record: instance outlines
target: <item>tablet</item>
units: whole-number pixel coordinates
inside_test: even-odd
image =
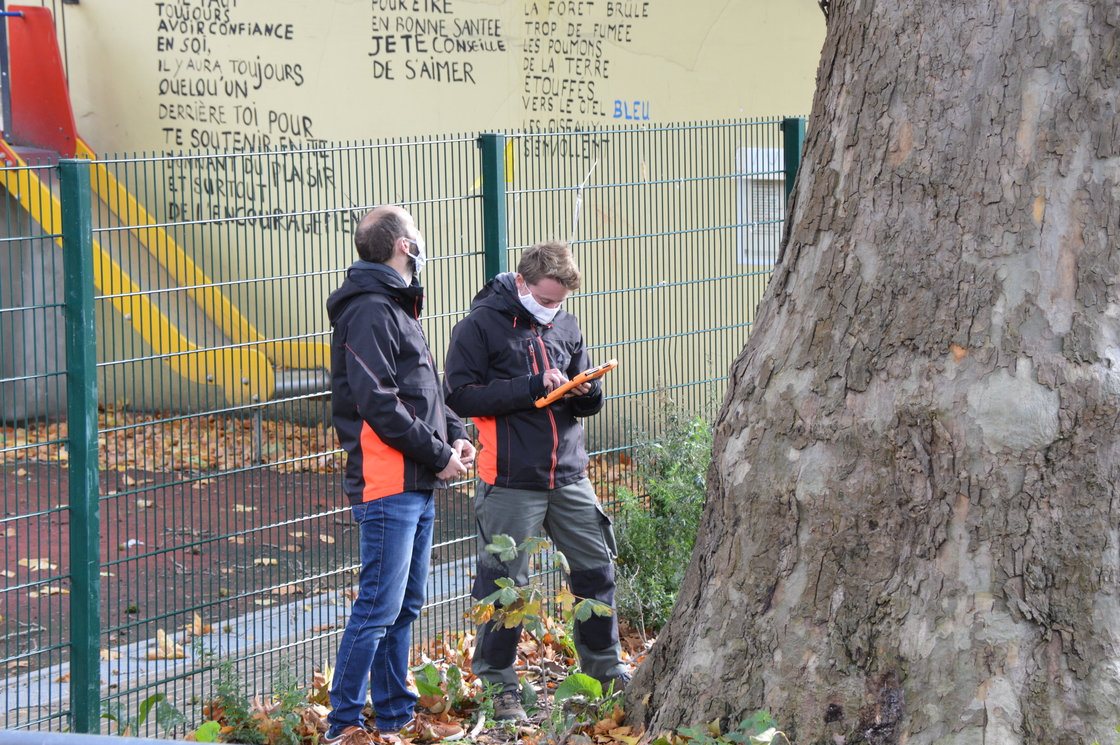
[[[563,385],[558,387],[544,397],[535,402],[536,408],[542,408],[560,399],[569,391],[585,382],[601,377],[611,370],[618,366],[617,359],[612,359],[600,365],[583,371]]]

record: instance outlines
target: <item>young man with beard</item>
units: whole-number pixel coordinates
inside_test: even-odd
[[[333,708],[324,742],[351,745],[373,745],[362,718],[368,684],[376,715],[376,727],[386,740],[402,730],[411,739],[431,739],[461,733],[459,726],[420,724],[413,718],[417,697],[407,686],[411,624],[418,616],[425,600],[434,520],[433,489],[446,488],[446,481],[465,474],[476,453],[460,420],[445,406],[434,363],[419,322],[424,294],[417,278],[425,260],[423,237],[408,212],[397,206],[382,206],[365,215],[354,234],[358,257],[340,288],[330,295],[326,305],[332,326],[332,400],[334,423],[342,447],[348,452],[343,487],[360,530],[359,591],[341,639],[329,694]]]

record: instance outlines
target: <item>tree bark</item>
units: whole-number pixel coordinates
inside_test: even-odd
[[[756,329],[735,364],[717,425],[706,510],[691,566],[672,618],[629,688],[630,716],[657,731],[721,718],[726,726],[766,707],[795,743],[1113,743],[1120,720],[1120,504],[1120,118],[1120,4],[1113,2],[842,0],[832,4],[802,169],[792,200],[784,250],[757,315]]]

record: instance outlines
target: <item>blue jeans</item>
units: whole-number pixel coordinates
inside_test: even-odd
[[[376,725],[383,732],[396,732],[413,717],[417,696],[406,686],[411,642],[410,627],[422,609],[428,577],[434,518],[434,503],[432,491],[400,493],[352,507],[353,519],[359,524],[361,567],[359,578],[359,591],[341,639],[330,691],[333,710],[328,716],[331,737],[350,725],[362,726],[362,710],[366,701],[367,680],[376,715]]]

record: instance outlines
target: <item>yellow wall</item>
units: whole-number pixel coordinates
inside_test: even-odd
[[[585,128],[616,124],[807,114],[825,25],[815,0],[682,1],[523,0],[83,0],[75,5],[43,0],[59,14],[78,132],[98,151],[109,153],[207,148],[254,149],[312,145],[317,141],[341,141],[512,128]]]
[[[815,0],[580,2],[429,0],[116,0],[42,1],[56,12],[79,133],[102,155],[218,148],[245,150],[502,129],[594,127],[806,114],[825,26]],[[721,376],[747,334],[744,327],[717,350],[702,330],[723,325],[730,308],[751,313],[766,279],[743,265],[733,229],[709,230],[739,223],[737,182],[719,177],[742,171],[742,148],[780,148],[772,124],[760,141],[749,127],[648,144],[640,136],[602,133],[516,139],[510,149],[512,189],[553,188],[539,196],[521,195],[508,208],[511,247],[553,237],[586,242],[575,249],[589,279],[572,307],[588,315],[587,330],[599,356],[620,356],[626,368],[612,375],[615,393]],[[384,202],[409,203],[428,239],[430,253],[428,322],[437,356],[482,279],[477,217],[478,161],[473,141],[407,148],[353,148],[113,165],[114,172],[158,222],[190,221],[169,231],[254,327],[271,340],[325,330],[323,301],[353,257],[350,214]],[[105,380],[104,393],[134,378],[148,381],[142,406],[168,406],[168,390],[187,401],[169,407],[200,408],[196,400],[219,391],[187,391],[162,368],[137,372],[129,366],[110,368],[120,381]],[[168,289],[142,280],[152,260],[128,232],[103,233],[101,242],[143,290]],[[109,360],[167,353],[132,336],[126,321],[106,311],[101,320]],[[647,370],[630,340],[650,337],[666,370]],[[199,318],[178,328],[197,344],[225,343]],[[647,183],[637,208],[627,196],[601,188],[609,184]],[[408,29],[424,27],[424,50],[464,44],[472,51],[419,53]],[[574,227],[573,186],[587,182],[578,231]],[[424,64],[432,60],[457,81],[423,78]],[[154,302],[179,307],[182,291],[153,293]],[[248,217],[280,211],[298,216],[270,223]]]

